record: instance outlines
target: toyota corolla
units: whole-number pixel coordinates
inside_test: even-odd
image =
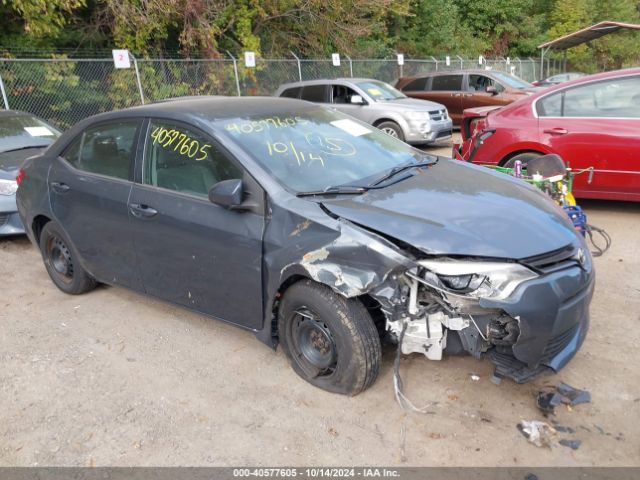
[[[466,353],[495,362],[496,374],[522,383],[546,371],[560,369],[575,355],[585,337],[595,279],[590,254],[565,214],[536,188],[488,169],[427,154],[346,115],[294,99],[216,97],[177,100],[94,116],[74,126],[41,155],[25,161],[16,201],[29,238],[40,250],[53,284],[68,294],[86,293],[100,283],[125,287],[251,330],[270,347],[282,346],[298,375],[324,390],[354,395],[374,383],[381,363],[381,339],[395,341],[403,354],[417,352],[437,361],[446,353]]]

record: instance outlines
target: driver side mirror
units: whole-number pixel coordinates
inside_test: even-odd
[[[497,95],[498,93],[498,92],[495,86],[487,86],[485,90],[486,92],[491,94],[492,95]]]
[[[244,187],[243,189],[243,181],[240,179],[230,179],[221,181],[213,185],[208,194],[209,199],[212,203],[220,205],[230,209],[234,209],[242,204]]]
[[[350,99],[350,103],[353,104],[359,105],[363,105],[366,103],[361,95],[352,95]]]

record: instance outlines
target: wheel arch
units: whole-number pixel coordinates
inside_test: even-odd
[[[509,160],[518,155],[523,154],[530,153],[534,154],[545,155],[547,152],[540,148],[523,148],[511,152],[503,157],[498,164],[500,166],[504,166]]]
[[[47,216],[42,214],[37,214],[33,219],[31,225],[32,231],[36,242],[38,245],[40,241],[40,237],[42,230],[46,224],[52,220],[51,218]]]
[[[271,330],[273,336],[278,337],[278,328],[277,323],[280,301],[288,289],[298,282],[307,280],[319,285],[322,285],[331,288],[335,293],[347,298],[349,298],[342,292],[333,288],[331,284],[318,281],[305,274],[297,273],[293,273],[281,282],[274,296],[270,303]],[[383,312],[380,304],[373,296],[368,293],[365,293],[351,298],[358,300],[368,311],[378,331],[380,338],[384,336],[386,325],[386,317]]]
[[[401,126],[400,122],[396,119],[391,117],[386,117],[377,119],[373,122],[373,126],[377,128],[381,124],[385,122],[392,122],[400,126]]]

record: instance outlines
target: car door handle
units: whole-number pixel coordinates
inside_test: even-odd
[[[544,129],[543,132],[548,134],[557,135],[564,135],[568,133],[568,130],[564,129],[565,128],[553,127],[555,128]]]
[[[68,192],[70,189],[69,185],[66,184],[61,182],[51,182],[50,185],[53,191],[60,194]]]
[[[157,210],[146,205],[142,204],[131,204],[129,208],[131,213],[135,216],[139,218],[147,218],[155,216],[158,212]]]

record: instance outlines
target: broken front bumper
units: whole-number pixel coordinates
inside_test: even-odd
[[[523,284],[507,299],[503,301],[480,300],[480,305],[484,308],[499,308],[510,316],[519,319],[520,334],[515,344],[509,347],[496,347],[489,352],[490,359],[496,364],[496,375],[508,377],[519,383],[525,382],[549,369],[557,372],[568,363],[581,346],[589,327],[589,307],[593,294],[595,282],[595,274],[589,265],[585,267],[577,266],[547,274]]]

